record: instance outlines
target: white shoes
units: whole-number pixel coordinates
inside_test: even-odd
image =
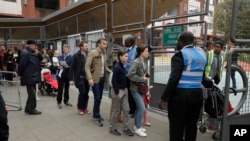
[[[135,134],[136,134],[142,137],[146,137],[148,135],[145,133],[146,129],[142,128],[142,127],[138,129],[134,126]]]
[[[36,96],[36,100],[39,101],[42,99],[38,97],[37,98]]]
[[[146,129],[141,127],[140,130],[143,130],[141,131],[146,132]]]
[[[39,101],[41,100],[41,97],[40,99],[37,93],[36,96],[36,100]]]
[[[144,132],[146,132],[146,129],[142,127],[138,129],[142,130]],[[137,129],[136,126],[134,126],[134,130],[136,130]]]

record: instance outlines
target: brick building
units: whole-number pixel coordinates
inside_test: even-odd
[[[0,18],[41,18],[46,16],[54,12],[67,6],[73,2],[75,2],[71,0],[1,0],[0,3]]]

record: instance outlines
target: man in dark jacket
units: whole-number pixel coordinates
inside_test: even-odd
[[[42,113],[36,109],[36,84],[40,82],[41,80],[40,63],[36,54],[35,53],[36,47],[37,49],[37,44],[35,40],[28,40],[26,43],[26,48],[22,51],[18,68],[19,75],[21,76],[21,83],[22,85],[26,85],[28,96],[28,97],[25,108],[25,113],[32,115],[37,115]]]
[[[129,114],[131,114],[131,118],[134,118],[134,116],[136,109],[136,104],[131,92],[130,87],[130,79],[128,78],[128,72],[130,68],[132,61],[134,61],[137,57],[137,51],[136,53],[137,45],[135,43],[135,37],[131,36],[129,36],[125,41],[125,45],[128,49],[128,60],[126,66],[125,64],[126,75],[127,77],[126,77],[128,92],[128,97],[129,105],[130,109]]]
[[[58,57],[59,63],[60,65],[58,66],[59,72],[57,76],[58,87],[58,91],[57,100],[58,108],[60,109],[62,108],[61,101],[62,103],[62,99],[63,99],[64,103],[67,107],[68,106],[72,107],[72,104],[68,102],[69,100],[69,72],[72,59],[72,55],[69,54],[69,52],[70,46],[68,44],[64,44],[63,47],[63,53],[62,55]],[[63,96],[64,94],[64,100],[63,97]]]
[[[206,63],[206,57],[204,52],[201,48],[193,46],[194,39],[194,35],[190,32],[183,32],[179,37],[177,45],[177,50],[180,50],[171,58],[171,70],[170,77],[167,84],[165,91],[162,95],[161,100],[159,104],[159,108],[163,109],[165,101],[168,101],[168,113],[169,123],[170,141],[182,141],[185,136],[185,140],[192,141],[196,141],[197,129],[197,123],[199,115],[203,100],[202,87],[202,81],[205,77],[204,76],[204,71]]]
[[[76,53],[73,56],[69,74],[69,78],[70,82],[68,82],[72,85],[74,82],[77,89],[78,87],[79,93],[77,106],[78,108],[78,113],[81,115],[90,113],[87,108],[88,104],[89,97],[88,92],[89,94],[89,88],[88,79],[87,81],[84,67],[85,69],[85,64],[88,51],[88,45],[86,41],[81,41],[79,45],[80,50]]]

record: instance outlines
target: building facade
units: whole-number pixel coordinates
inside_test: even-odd
[[[75,2],[71,0],[1,0],[0,3],[0,18],[41,18],[46,16],[54,12],[67,6],[73,2]]]

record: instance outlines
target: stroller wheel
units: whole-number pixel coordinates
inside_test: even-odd
[[[202,125],[199,127],[199,131],[202,133],[205,133],[207,129],[204,125]]]
[[[220,140],[220,133],[216,132],[214,132],[212,136],[213,139],[216,140]]]

